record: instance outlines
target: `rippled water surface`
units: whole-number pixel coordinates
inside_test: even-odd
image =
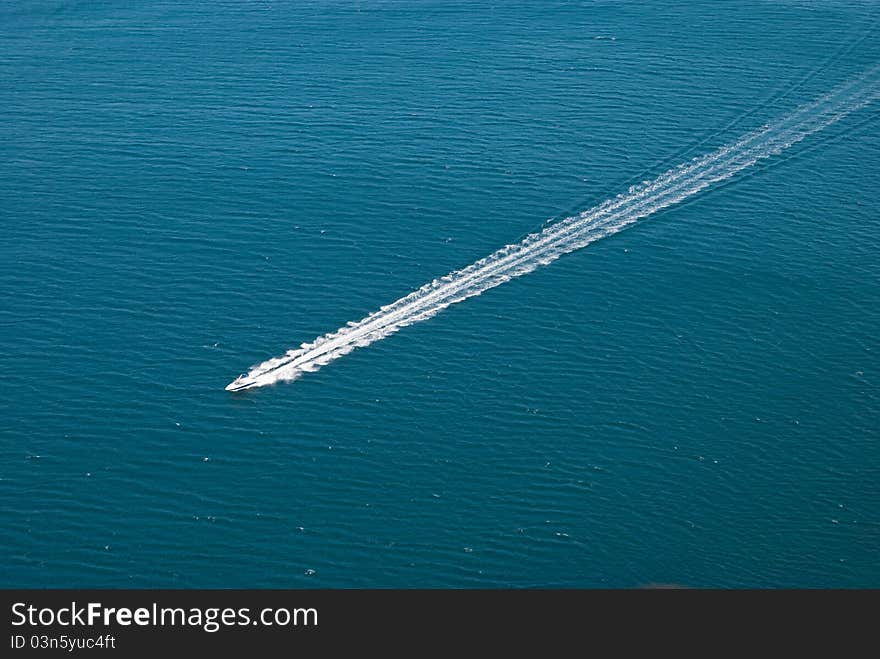
[[[752,131],[880,63],[880,8],[861,2],[505,2],[318,0],[310,2],[147,3],[27,2],[0,7],[0,494],[0,586],[281,587],[634,587],[654,583],[729,587],[880,586],[880,240],[880,100],[862,108],[791,148],[636,224],[291,382],[235,395],[222,388],[248,367],[364,316],[429,281]]]

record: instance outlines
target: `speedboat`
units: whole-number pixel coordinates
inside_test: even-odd
[[[246,374],[240,374],[235,380],[228,384],[225,388],[226,391],[240,391],[259,386],[257,379]]]

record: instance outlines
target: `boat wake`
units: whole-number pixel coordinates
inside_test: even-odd
[[[448,307],[552,262],[561,256],[615,233],[656,212],[685,200],[712,185],[730,178],[759,161],[777,154],[877,99],[880,94],[880,66],[876,66],[861,75],[842,84],[823,96],[715,151],[678,166],[590,209],[549,226],[541,232],[530,234],[519,243],[508,245],[466,267],[434,280],[363,318],[258,365],[228,385],[226,390],[237,391],[296,379],[305,373],[314,371],[359,347],[364,347],[389,336],[402,328],[432,317]]]

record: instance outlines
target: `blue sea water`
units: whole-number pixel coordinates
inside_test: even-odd
[[[634,587],[663,582],[698,587],[880,587],[880,205],[880,102],[874,104],[709,191],[290,383],[233,396],[222,388],[245,368],[365,315],[429,281],[754,129],[880,61],[880,8],[873,2],[484,2],[429,0],[101,3],[49,0],[4,4],[0,19],[0,587]]]

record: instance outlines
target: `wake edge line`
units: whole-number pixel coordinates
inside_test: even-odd
[[[540,232],[531,234],[519,243],[508,245],[468,266],[433,281],[356,322],[352,322],[278,358],[269,360],[252,368],[248,375],[256,387],[296,379],[354,350],[391,335],[401,328],[434,316],[447,307],[552,262],[561,256],[621,230],[641,219],[690,197],[714,183],[727,179],[758,161],[775,155],[875,100],[877,96],[879,67],[874,67],[865,73],[842,84],[827,94],[715,151],[674,168],[580,214],[549,226]]]

